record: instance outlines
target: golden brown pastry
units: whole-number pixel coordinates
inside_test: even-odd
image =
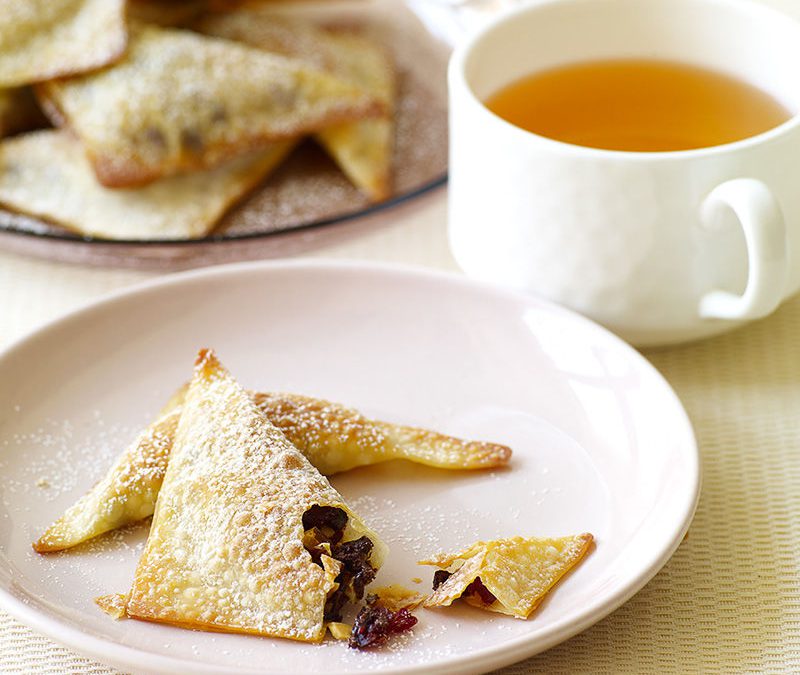
[[[171,399],[159,414],[156,420],[148,426],[120,456],[105,477],[58,519],[32,547],[38,552],[42,553],[62,550],[129,523],[136,522],[153,514],[155,503],[163,481],[179,420],[184,397]]]
[[[593,541],[592,534],[583,534],[554,539],[525,538],[519,537],[476,543],[457,554],[441,554],[418,564],[431,565],[441,568],[434,576],[434,590],[424,603],[425,607],[449,606],[454,600],[461,598],[471,605],[490,611],[506,614],[524,620],[535,610],[552,587],[586,555]]]
[[[334,123],[359,119],[382,112],[382,103],[355,86],[301,62],[228,41],[174,29],[139,24],[131,27],[129,50],[123,60],[109,69],[81,76],[44,83],[37,88],[45,109],[56,124],[65,124],[80,138],[100,182],[108,187],[138,186],[175,173],[212,168],[235,156],[258,149],[274,141],[297,137]]]
[[[108,239],[145,240],[198,238],[208,234],[227,210],[265,178],[293,148],[294,141],[277,142],[268,148],[232,160],[214,169],[169,177],[139,188],[111,189],[98,184],[79,142],[66,131],[47,130],[8,139],[0,144],[0,204],[9,209],[47,220],[84,235]]]
[[[195,22],[194,27],[201,32],[242,42],[264,50],[298,59],[325,70],[367,91],[385,104],[386,110],[384,115],[370,119],[332,125],[317,132],[315,136],[351,181],[374,202],[391,196],[391,170],[394,135],[394,113],[396,90],[394,68],[385,49],[370,39],[352,32],[325,30],[308,21],[276,15],[265,10],[242,10],[208,15]]]
[[[511,449],[497,444],[462,440],[426,430],[368,419],[356,411],[337,404],[313,398],[289,394],[251,393],[256,405],[310,461],[322,474],[331,475],[357,467],[395,459],[403,459],[445,469],[484,469],[507,465],[511,455]],[[37,551],[44,552],[69,548],[100,534],[126,525],[153,514],[160,484],[169,462],[169,450],[185,388],[181,388],[153,424],[125,450],[106,476],[49,528],[34,546]],[[151,441],[155,433],[158,442]]]
[[[12,87],[83,72],[101,67],[120,59],[126,47],[125,0],[4,0],[0,9],[0,87]]]
[[[129,617],[195,628],[273,636],[305,641],[320,641],[324,635],[326,621],[341,621],[341,605],[363,597],[364,589],[382,563],[386,550],[376,535],[353,513],[335,489],[261,412],[210,351],[202,351],[183,408],[147,544],[136,571],[126,608]]]
[[[507,465],[513,451],[506,446],[482,441],[467,441],[428,430],[369,419],[355,410],[332,402],[294,394],[253,393],[255,401],[270,419],[309,459],[323,474],[330,475],[358,467],[395,459],[403,459],[437,468],[457,470],[487,469]]]

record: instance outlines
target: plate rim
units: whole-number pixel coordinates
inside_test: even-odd
[[[503,299],[521,301],[564,316],[602,334],[655,379],[670,399],[683,426],[687,442],[684,454],[693,461],[685,469],[687,492],[675,527],[646,566],[592,610],[576,620],[567,617],[553,624],[544,635],[531,640],[531,636],[522,635],[509,642],[490,647],[480,653],[458,656],[436,665],[382,666],[381,673],[475,673],[505,666],[538,654],[580,633],[607,616],[634,596],[660,571],[681,544],[697,509],[702,483],[700,454],[692,423],[681,401],[668,381],[642,354],[609,330],[582,315],[535,295],[493,286],[459,274],[417,265],[349,259],[303,258],[289,260],[236,262],[158,276],[103,295],[33,328],[0,350],[0,364],[11,359],[32,340],[39,339],[74,322],[80,322],[93,313],[105,311],[129,297],[211,278],[307,269],[344,273],[363,273],[414,278],[435,283],[446,283],[469,292],[481,293]],[[151,653],[89,634],[58,618],[50,618],[0,587],[0,607],[17,619],[59,643],[89,657],[117,667],[134,668],[139,672],[184,673],[189,662],[177,657]],[[192,671],[199,673],[228,673],[224,667],[191,662]],[[241,673],[282,672],[259,669],[236,669]],[[328,670],[329,675],[345,675],[356,671]]]
[[[226,234],[224,230],[218,233],[213,231],[204,237],[174,239],[112,239],[87,235],[82,235],[63,226],[45,219],[37,219],[48,226],[61,228],[63,232],[42,232],[15,226],[0,225],[0,233],[37,241],[50,241],[60,246],[65,245],[107,246],[114,248],[139,247],[181,249],[190,250],[199,246],[211,244],[222,245],[265,240],[284,234],[312,231],[320,228],[350,223],[395,208],[414,200],[447,184],[450,173],[446,167],[442,172],[412,188],[382,201],[368,204],[362,208],[290,226],[282,229],[264,232],[248,232],[232,235]],[[0,211],[14,215],[21,215],[37,221],[36,217],[1,207]],[[243,202],[249,198],[250,194],[243,196]]]

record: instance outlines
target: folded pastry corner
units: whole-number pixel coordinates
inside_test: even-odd
[[[425,607],[450,606],[454,600],[461,598],[471,605],[490,611],[506,614],[521,619],[527,619],[558,581],[587,555],[593,541],[592,534],[585,533],[561,538],[527,538],[519,537],[476,543],[457,554],[443,554],[418,563],[438,567],[433,579],[433,592],[424,602]]]
[[[100,68],[120,58],[126,47],[125,0],[5,0],[0,11],[0,87],[17,86]]]
[[[506,446],[489,442],[464,440],[429,430],[370,419],[355,410],[333,402],[294,394],[257,392],[253,394],[255,402],[265,413],[323,474],[330,475],[358,467],[395,459],[402,459],[442,469],[465,470],[487,469],[506,466],[513,452]]]
[[[266,51],[291,57],[327,71],[375,96],[385,107],[385,114],[372,118],[327,126],[316,133],[315,138],[326,150],[353,184],[374,202],[390,197],[392,189],[392,163],[395,127],[394,112],[396,101],[395,68],[384,46],[369,38],[351,31],[324,29],[307,20],[282,16],[260,7],[238,9],[222,13],[210,13],[197,20],[193,27],[203,33],[241,42]]]
[[[129,617],[193,628],[264,635],[316,642],[324,637],[326,622],[341,622],[343,605],[360,599],[386,556],[386,546],[347,505],[341,496],[267,418],[209,350],[200,353],[186,397],[146,546],[136,571],[126,608]]]
[[[146,184],[164,176],[214,167],[233,157],[256,150],[272,142],[295,138],[332,124],[381,114],[383,103],[352,84],[302,62],[230,41],[188,31],[133,23],[127,56],[114,66],[97,72],[43,83],[36,90],[56,125],[66,124],[77,135],[85,149],[100,183],[112,188]]]
[[[328,39],[331,51],[340,56],[333,62],[332,71],[344,78],[348,78],[383,101],[389,112],[382,116],[354,122],[348,122],[329,126],[316,133],[315,138],[326,150],[353,184],[363,192],[371,201],[376,202],[388,199],[392,193],[392,166],[395,130],[394,113],[396,102],[396,88],[394,68],[388,55],[382,46],[357,34],[343,32],[339,34],[331,34]]]
[[[40,553],[54,552],[73,547],[99,535],[151,516],[166,469],[181,410],[182,398],[174,396],[161,411],[156,419],[127,447],[101,481],[63,514],[33,545],[34,550]]]

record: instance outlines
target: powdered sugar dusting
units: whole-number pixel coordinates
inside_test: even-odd
[[[449,469],[474,469],[504,466],[511,458],[511,450],[506,446],[478,441],[466,441],[433,431],[368,419],[359,412],[336,403],[293,394],[254,393],[255,401],[272,423],[279,427],[294,445],[324,474],[331,475],[356,467],[393,459],[407,459],[414,462]]]
[[[83,485],[90,479],[97,480],[125,443],[120,440],[129,438],[135,433],[130,427],[113,425],[106,426],[99,411],[94,411],[95,422],[93,433],[79,443],[75,443],[73,422],[66,420],[44,419],[39,427],[28,433],[16,433],[0,442],[5,447],[17,454],[28,456],[30,460],[24,463],[16,478],[2,470],[7,466],[9,459],[0,459],[0,487],[4,495],[33,495],[39,500],[53,501]]]
[[[481,536],[481,532],[495,524],[501,528],[501,518],[478,508],[467,508],[457,511],[441,508],[430,504],[407,508],[402,508],[391,498],[377,497],[373,495],[364,495],[350,500],[351,504],[356,511],[379,532],[384,533],[384,538],[391,549],[399,549],[412,553],[418,559],[437,553],[442,549],[442,531],[449,530],[458,532],[465,546]]]

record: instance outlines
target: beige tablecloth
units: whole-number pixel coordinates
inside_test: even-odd
[[[722,337],[687,346],[646,353],[677,390],[695,425],[703,458],[705,481],[699,509],[690,533],[673,558],[648,586],[619,610],[583,634],[539,656],[507,669],[504,673],[747,672],[800,672],[800,426],[800,298],[788,302],[772,317]],[[106,292],[154,276],[149,272],[83,268],[0,254],[0,348],[39,324]],[[446,245],[444,191],[440,191],[393,211],[346,227],[341,233],[299,237],[291,247],[295,254],[406,262],[455,270]],[[35,633],[0,611],[0,673],[108,673],[109,669],[89,661]]]

